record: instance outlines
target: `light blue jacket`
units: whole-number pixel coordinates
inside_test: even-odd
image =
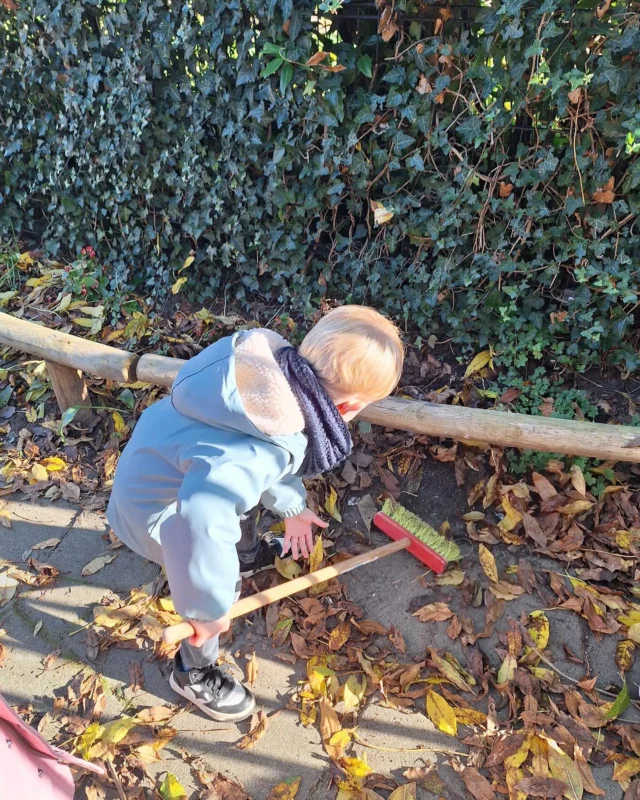
[[[303,432],[271,437],[260,432],[247,416],[235,379],[235,348],[240,332],[213,344],[189,361],[180,371],[173,384],[171,395],[145,410],[119,460],[107,513],[108,520],[117,537],[139,555],[165,565],[175,609],[182,617],[206,621],[216,619],[228,612],[233,601],[239,568],[235,545],[240,539],[239,517],[260,504],[284,517],[300,513],[306,506],[306,492],[298,475],[308,442]]]

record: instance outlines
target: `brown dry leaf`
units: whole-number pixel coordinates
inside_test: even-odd
[[[499,184],[499,194],[500,198],[505,198],[511,195],[513,188],[513,184],[502,181]]]
[[[355,623],[356,627],[363,633],[367,635],[388,635],[388,629],[380,623],[374,620],[367,620]]]
[[[320,731],[322,740],[328,755],[334,760],[340,757],[342,748],[330,744],[329,742],[336,733],[341,730],[341,726],[335,711],[327,699],[323,697],[319,700],[320,716]]]
[[[522,520],[522,515],[512,504],[507,494],[502,498],[501,505],[505,515],[500,521],[498,527],[503,531],[508,532],[513,530]]]
[[[214,776],[212,781],[209,785],[213,793],[211,800],[251,800],[251,798],[241,785],[231,780],[218,772]]]
[[[305,66],[309,67],[318,65],[328,57],[329,53],[322,51],[318,51],[309,58],[305,64]]]
[[[452,736],[457,736],[457,721],[454,709],[443,697],[432,690],[428,690],[426,698],[426,706],[427,714],[436,727],[441,731]]]
[[[269,794],[266,800],[293,800],[296,798],[302,778],[300,777],[286,779],[274,787]]]
[[[421,75],[415,90],[420,94],[424,95],[432,92],[432,88],[430,83],[423,73]]]
[[[598,19],[602,19],[611,7],[612,0],[603,0],[599,4],[596,9],[596,14]]]
[[[416,791],[417,787],[415,782],[411,782],[406,784],[399,786],[388,796],[387,800],[416,800]]]
[[[258,666],[257,657],[254,651],[251,656],[247,661],[245,669],[246,679],[248,684],[252,687],[254,686],[257,676],[258,670]]]
[[[346,644],[351,634],[352,628],[351,624],[347,619],[337,625],[330,633],[328,646],[330,650],[337,651]]]
[[[468,692],[472,691],[469,683],[476,683],[471,675],[466,674],[462,675],[462,669],[456,659],[451,655],[446,653],[444,658],[440,657],[435,649],[430,649],[430,658],[434,664],[441,673],[446,678],[461,691]]]
[[[406,645],[404,639],[402,635],[393,625],[389,634],[389,638],[391,642],[397,650],[401,653],[406,653]]]
[[[570,471],[571,477],[571,481],[574,488],[580,495],[585,496],[586,494],[586,484],[583,472],[577,464],[573,464]]]
[[[237,748],[241,750],[247,750],[254,746],[257,741],[265,734],[268,724],[268,718],[263,710],[259,710],[257,714],[253,715],[251,723],[251,727],[249,733],[242,738],[236,745]]]
[[[532,472],[532,479],[535,487],[542,501],[544,501],[556,495],[557,491],[546,477],[536,472]]]
[[[577,767],[581,775],[585,791],[586,791],[597,796],[606,796],[606,792],[601,789],[595,782],[591,769],[583,752],[580,746],[576,744],[574,747],[574,756]]]
[[[384,42],[389,42],[393,37],[397,31],[398,27],[395,21],[395,15],[391,6],[387,6],[383,9],[378,26],[378,32],[382,37]]]
[[[499,577],[495,558],[485,545],[481,544],[479,546],[479,560],[484,572],[490,581],[497,583],[499,579]]]
[[[603,187],[596,190],[592,195],[592,200],[596,203],[611,204],[615,201],[614,182],[613,175]]]
[[[453,640],[457,639],[461,633],[463,628],[461,622],[455,614],[446,630],[448,636]]]
[[[438,795],[442,795],[446,789],[446,785],[440,778],[435,768],[429,767],[408,768],[403,773],[403,777],[411,782],[415,782],[433,794]]]
[[[474,768],[469,766],[464,768],[461,773],[462,779],[469,793],[477,800],[495,800],[496,796],[487,779]]]
[[[129,685],[131,688],[133,693],[135,694],[142,690],[144,683],[144,676],[140,662],[134,660],[129,663]]]
[[[512,584],[506,581],[497,581],[499,582],[493,583],[489,586],[489,591],[495,596],[500,599],[510,601],[508,600],[513,600],[525,593],[524,587]]]
[[[109,553],[100,556],[94,559],[85,565],[81,571],[81,575],[84,577],[94,574],[117,558],[118,553]]]
[[[582,96],[582,87],[578,87],[569,93],[568,91],[568,98],[571,104],[576,105],[580,103]]]
[[[143,710],[136,715],[137,722],[145,724],[156,724],[167,721],[177,714],[175,711],[165,706],[153,706]]]
[[[452,610],[443,602],[436,602],[424,606],[414,613],[413,616],[417,617],[422,622],[441,622],[450,619],[454,614]]]
[[[549,777],[534,776],[525,778],[518,783],[515,788],[519,791],[524,793],[528,797],[555,798],[562,796],[568,788],[566,783]]]
[[[522,519],[524,528],[527,535],[541,548],[546,548],[548,539],[547,535],[543,531],[538,521],[532,516],[530,514],[524,513]]]

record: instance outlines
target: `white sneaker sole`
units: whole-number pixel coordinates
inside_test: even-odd
[[[202,712],[216,721],[223,722],[227,721],[238,722],[247,718],[254,712],[256,705],[255,698],[252,697],[252,701],[249,707],[243,711],[235,714],[214,711],[199,700],[189,687],[180,687],[176,681],[172,672],[169,679],[170,687],[177,693],[199,708]]]

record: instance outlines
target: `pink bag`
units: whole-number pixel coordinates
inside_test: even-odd
[[[37,731],[28,725],[14,712],[0,694],[0,797],[5,798],[25,798],[41,800],[73,800],[74,792],[74,781],[68,764],[86,769],[102,776],[106,773],[103,768],[89,763],[48,744]]]

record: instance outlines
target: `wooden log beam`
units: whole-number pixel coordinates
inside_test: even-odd
[[[135,368],[139,357],[131,353],[47,328],[40,325],[22,320],[8,314],[0,313],[0,343],[51,362],[83,371],[90,374],[111,379],[121,383],[135,382]]]
[[[449,438],[460,441],[472,441],[616,461],[640,462],[640,429],[627,426],[602,424],[436,404],[422,401],[388,398],[366,408],[359,417],[374,424],[416,433]],[[138,380],[166,387],[170,387],[184,360],[154,355],[136,356],[130,353],[46,328],[0,313],[0,342],[27,353],[96,375],[127,383]]]
[[[73,406],[86,407],[90,405],[88,390],[81,371],[72,367],[64,366],[48,360],[45,363],[61,413]],[[75,419],[80,419],[78,414]]]
[[[640,462],[640,429],[629,426],[603,424],[439,404],[391,397],[367,407],[359,417],[376,425],[462,441],[473,441],[562,454],[584,456],[605,460]]]

